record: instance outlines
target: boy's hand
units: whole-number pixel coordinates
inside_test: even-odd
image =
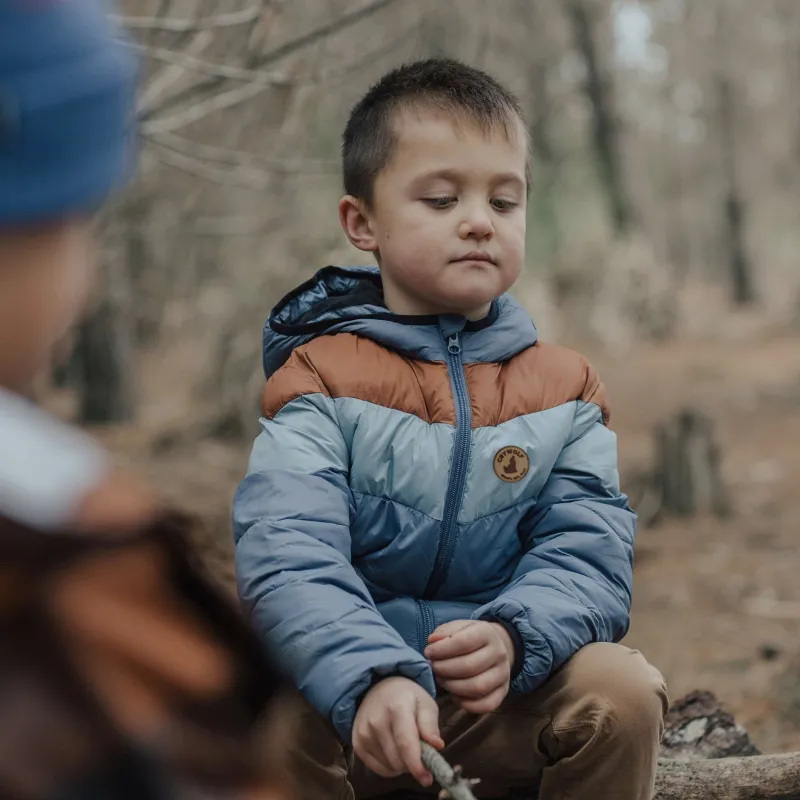
[[[425,655],[430,662],[438,683],[446,690],[463,709],[471,713],[481,714],[493,711],[500,705],[508,693],[512,668],[515,658],[515,648],[512,638],[503,625],[493,622],[469,620],[457,620],[440,626],[430,635]]]
[[[420,738],[439,750],[445,746],[440,736],[438,722],[438,706],[430,694],[412,680],[402,677],[390,677],[382,680],[369,690],[362,701],[354,721],[353,738],[354,751],[369,769],[385,778],[395,777],[408,772],[424,787],[430,786],[434,780],[422,763]]]

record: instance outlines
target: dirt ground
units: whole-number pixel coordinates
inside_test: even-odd
[[[685,405],[696,406],[712,414],[723,449],[724,473],[736,506],[731,520],[698,519],[667,522],[638,534],[633,624],[626,643],[642,650],[665,674],[674,699],[695,688],[712,689],[747,728],[762,751],[800,750],[800,488],[800,335],[756,327],[745,335],[710,337],[637,347],[621,355],[588,352],[609,388],[612,406],[612,426],[619,436],[622,477],[649,462],[653,424]],[[144,470],[166,496],[202,516],[206,522],[201,547],[211,569],[229,586],[232,579],[228,510],[233,491],[246,466],[248,447],[189,437],[155,447],[155,434],[143,436],[141,424],[135,431],[108,431],[102,434],[121,463]],[[172,408],[179,408],[181,400],[172,397]],[[151,411],[160,403],[153,397]]]

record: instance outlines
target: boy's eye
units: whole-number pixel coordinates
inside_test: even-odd
[[[509,211],[517,207],[518,203],[508,200],[497,198],[491,200],[491,204],[495,210],[502,211]]]
[[[456,202],[456,197],[434,197],[432,198],[423,198],[423,202],[432,207],[433,208],[441,209],[446,208]]]

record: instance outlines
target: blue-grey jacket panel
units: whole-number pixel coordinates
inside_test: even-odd
[[[422,653],[429,631],[446,621],[468,618],[500,620],[512,630],[523,653],[511,691],[531,692],[587,642],[621,640],[629,625],[635,517],[619,487],[615,438],[596,403],[575,399],[492,426],[472,428],[464,494],[455,523],[455,541],[444,579],[433,597],[424,598],[439,552],[455,426],[426,422],[417,416],[355,397],[332,397],[323,391],[303,393],[287,402],[271,419],[263,418],[246,475],[237,492],[233,508],[239,593],[261,635],[277,651],[287,672],[312,704],[349,741],[359,700],[375,681],[387,675],[404,675],[435,694],[432,672]],[[345,331],[369,338],[407,357],[441,362],[447,356],[440,329],[432,319],[414,326],[373,305],[348,306],[313,317],[314,305],[338,292],[345,297],[370,270],[321,274],[273,312],[265,337],[265,367],[268,377],[281,368],[293,351],[317,336]],[[536,332],[528,316],[510,297],[495,302],[491,325],[462,335],[465,363],[504,362],[536,343]],[[493,476],[491,459],[474,457],[476,453],[493,453],[511,443],[529,455],[530,469],[525,481],[504,483]]]

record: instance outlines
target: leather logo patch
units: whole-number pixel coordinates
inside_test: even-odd
[[[513,483],[520,481],[527,475],[530,465],[529,458],[526,452],[520,448],[515,446],[507,446],[498,451],[494,458],[494,470],[497,477],[506,482]]]

